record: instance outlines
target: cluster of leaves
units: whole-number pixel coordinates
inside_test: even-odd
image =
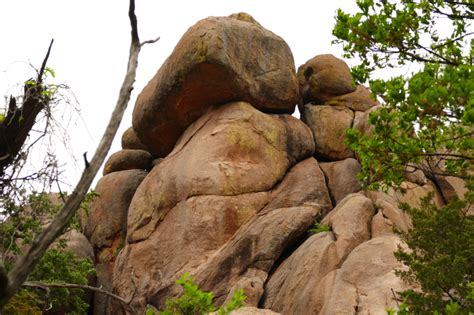
[[[427,64],[440,64],[457,66],[468,63],[466,59],[471,53],[463,47],[473,34],[469,23],[474,17],[474,5],[469,1],[435,0],[402,0],[398,1],[380,0],[356,0],[360,12],[353,15],[346,13],[341,10],[337,10],[336,23],[332,33],[338,38],[334,42],[342,44],[347,57],[359,57],[362,61],[360,65],[354,68],[354,73],[357,80],[363,82],[368,80],[370,72],[378,68],[394,67],[415,62]],[[446,28],[444,32],[439,26]]]
[[[48,84],[40,83],[32,78],[24,81],[24,86],[25,90],[34,90],[36,89],[40,91],[39,95],[47,101],[52,100],[59,89],[65,87],[62,85],[52,84]],[[43,73],[42,80],[45,81],[50,77],[55,78],[56,76],[55,70],[49,67],[45,67]],[[0,113],[0,124],[2,124],[6,117],[5,109],[4,113]]]
[[[25,289],[21,289],[10,299],[7,305],[2,308],[2,314],[18,314],[41,315],[42,313],[42,308],[40,308],[41,300],[37,293],[33,291]]]
[[[396,258],[409,268],[396,271],[401,278],[410,283],[419,283],[421,287],[421,292],[410,290],[406,291],[401,294],[406,304],[410,306],[411,311],[417,313],[428,313],[434,310],[442,310],[451,305],[456,305],[459,311],[474,312],[474,300],[470,298],[472,294],[472,285],[474,281],[474,216],[466,215],[467,200],[456,200],[442,207],[436,207],[430,200],[431,196],[422,199],[422,205],[420,209],[403,205],[404,210],[412,217],[413,229],[401,235],[411,251],[400,248],[395,254]]]
[[[399,187],[404,180],[407,171],[421,170],[430,179],[436,182],[443,176],[454,176],[465,180],[468,191],[464,196],[464,200],[450,199],[445,206],[438,208],[424,200],[420,209],[404,208],[413,217],[413,228],[402,236],[410,250],[397,252],[395,257],[408,266],[408,270],[398,271],[399,276],[408,281],[419,283],[423,292],[406,291],[401,293],[405,300],[399,310],[414,313],[452,312],[465,313],[472,311],[473,306],[469,286],[473,279],[473,244],[474,228],[472,215],[468,217],[467,210],[474,200],[473,196],[474,122],[474,30],[471,23],[474,18],[474,4],[470,1],[432,0],[356,0],[360,12],[351,14],[338,10],[333,34],[338,38],[334,42],[343,44],[346,58],[359,58],[360,64],[351,70],[357,83],[369,82],[372,93],[383,105],[380,109],[372,112],[368,121],[374,126],[369,135],[351,129],[346,132],[348,145],[356,152],[362,167],[359,178],[366,189],[387,189],[391,187]],[[407,74],[386,80],[378,79],[369,80],[374,70],[400,67]],[[416,70],[408,74],[407,67]]]
[[[331,227],[329,225],[325,224],[320,224],[320,223],[316,221],[314,224],[308,231],[311,234],[318,234],[318,233],[331,231]]]
[[[351,15],[339,10],[336,17],[337,23],[332,33],[338,38],[335,42],[342,43],[347,57],[358,57],[362,64],[353,68],[354,78],[360,83],[366,82],[373,70],[419,63],[422,70],[410,76],[398,76],[385,81],[378,79],[369,81],[372,92],[384,102],[384,108],[370,116],[370,121],[375,128],[372,137],[353,130],[348,131],[347,135],[351,148],[359,153],[363,167],[360,177],[369,188],[379,188],[381,181],[385,186],[398,185],[403,180],[402,175],[407,165],[429,171],[434,175],[441,173],[469,177],[467,171],[474,156],[473,124],[474,120],[474,73],[472,65],[474,41],[472,28],[468,21],[474,18],[474,5],[462,1],[426,0],[379,1],[369,0],[357,0],[361,12]],[[445,36],[436,28],[442,24],[451,32]],[[442,163],[446,169],[441,170]]]
[[[2,314],[17,314],[21,313],[19,307],[33,309],[31,310],[41,309],[43,313],[57,314],[61,313],[76,314],[85,314],[90,305],[85,302],[85,291],[80,289],[54,288],[49,290],[28,288],[20,290],[2,310]],[[60,245],[60,248],[52,248],[47,251],[29,277],[29,281],[39,282],[44,284],[53,283],[70,283],[83,285],[87,285],[90,277],[95,275],[95,270],[91,259],[80,259],[75,254],[70,251],[65,250],[64,245]]]
[[[215,307],[213,303],[214,296],[212,292],[205,292],[199,289],[198,285],[194,283],[192,278],[188,273],[184,273],[176,282],[182,287],[183,291],[182,295],[176,298],[171,298],[166,301],[166,308],[158,314],[167,315],[197,315],[206,314],[217,311],[218,315],[225,315],[242,306],[246,298],[242,290],[235,291],[230,302],[220,308]],[[151,308],[147,308],[146,315],[153,315],[157,313]]]
[[[403,174],[408,166],[422,170],[431,177],[438,175],[453,175],[469,180],[469,169],[474,158],[474,127],[474,71],[471,65],[461,65],[454,67],[437,64],[426,64],[424,69],[409,78],[395,77],[388,81],[374,80],[370,82],[372,92],[382,97],[386,105],[377,111],[371,113],[369,121],[375,128],[370,136],[350,128],[346,133],[349,146],[358,153],[361,160],[362,170],[359,178],[371,188],[378,189],[383,181],[383,188],[390,186],[398,186],[403,180]]]
[[[450,315],[467,314],[472,314],[472,312],[467,313],[466,311],[461,309],[458,303],[451,300],[446,305],[442,314]],[[415,309],[406,303],[401,303],[398,310],[391,309],[387,310],[387,315],[409,315],[415,313]],[[467,297],[467,300],[474,301],[474,282],[467,284],[471,290]],[[431,313],[434,315],[439,315],[441,312],[435,311]]]
[[[27,194],[22,191],[23,198],[20,203],[10,201],[2,211],[3,220],[0,224],[0,248],[5,269],[9,271],[18,256],[23,254],[22,249],[30,244],[33,239],[42,229],[43,225],[53,218],[62,207],[63,198],[68,196],[59,194],[35,193]],[[89,306],[84,301],[84,291],[77,289],[55,288],[51,290],[24,288],[17,293],[2,310],[2,314],[28,314],[43,313],[66,312],[74,314],[84,314]],[[28,278],[29,281],[45,283],[71,283],[83,285],[88,284],[88,278],[96,274],[91,259],[80,259],[67,249],[64,240],[60,240],[57,246],[48,250]],[[77,215],[68,225],[67,230],[80,227]],[[83,204],[84,208],[98,194],[90,192]]]
[[[32,79],[28,79],[30,80],[25,81],[25,85],[26,89],[39,87],[41,91],[41,95],[45,98],[49,100],[51,100],[54,96],[60,86],[59,86],[55,84],[41,84],[36,81]],[[46,80],[50,75],[53,79],[54,78],[56,77],[56,73],[53,69],[49,67],[45,67],[43,74],[43,80]]]

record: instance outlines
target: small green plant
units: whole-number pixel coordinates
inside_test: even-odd
[[[28,80],[24,82],[26,88],[29,89],[33,89],[38,88],[41,90],[40,93],[43,97],[49,100],[53,99],[54,95],[56,94],[58,90],[61,86],[59,86],[55,84],[43,84],[33,79]],[[56,77],[56,73],[53,69],[49,67],[45,67],[43,74],[43,81],[45,81],[50,75],[53,79],[54,78]]]
[[[325,224],[320,224],[320,223],[316,221],[312,227],[308,230],[309,233],[314,234],[318,234],[318,233],[331,231],[331,227],[329,225]]]
[[[207,314],[211,312],[217,311],[219,315],[226,315],[243,305],[246,298],[242,289],[234,293],[230,302],[219,309],[213,304],[213,300],[214,296],[212,292],[205,292],[199,289],[198,285],[194,283],[192,278],[189,273],[185,273],[175,282],[182,287],[183,291],[182,295],[176,298],[171,298],[166,301],[166,306],[164,310],[158,313],[156,313],[153,307],[148,307],[145,313],[147,315],[153,315],[157,314],[164,315],[196,315]]]
[[[234,292],[234,293],[230,302],[219,309],[218,312],[219,315],[225,315],[230,314],[230,312],[243,306],[245,301],[246,297],[242,289],[239,290]]]

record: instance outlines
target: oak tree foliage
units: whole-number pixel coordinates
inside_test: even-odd
[[[373,133],[363,134],[355,130],[347,130],[347,143],[356,153],[362,167],[359,178],[366,189],[385,189],[399,186],[405,179],[406,172],[420,170],[436,185],[447,176],[453,176],[464,180],[467,191],[460,199],[444,196],[445,206],[438,208],[428,200],[424,200],[420,209],[404,208],[413,218],[413,228],[402,236],[410,248],[410,252],[400,249],[395,256],[408,267],[408,271],[398,271],[401,278],[420,284],[422,292],[403,292],[402,295],[410,312],[421,313],[442,312],[454,307],[461,313],[474,312],[474,302],[471,298],[474,273],[472,262],[474,250],[474,228],[472,212],[473,189],[474,129],[474,70],[473,65],[474,49],[474,2],[466,0],[357,0],[358,12],[351,14],[338,9],[334,28],[335,42],[342,44],[346,58],[356,58],[360,60],[359,64],[351,69],[357,83],[369,83],[371,91],[383,106],[370,114],[369,122],[373,125]],[[386,79],[376,79],[374,72],[380,69],[394,69],[393,73],[402,69],[405,74]]]
[[[421,169],[432,177],[439,175],[452,175],[469,179],[469,168],[473,159],[474,136],[474,73],[472,64],[474,55],[474,29],[471,24],[474,17],[474,3],[469,1],[423,0],[382,1],[361,0],[357,3],[361,12],[351,15],[339,10],[336,17],[337,23],[333,31],[338,43],[342,43],[346,57],[358,57],[362,63],[352,69],[355,78],[360,84],[369,81],[372,93],[386,105],[369,119],[376,129],[372,136],[365,136],[355,131],[348,132],[349,141],[353,149],[364,153],[359,155],[363,165],[362,180],[373,188],[378,188],[382,180],[384,185],[398,185],[403,179],[403,173],[408,165]],[[409,65],[421,67],[419,71],[409,75],[394,77],[388,80],[379,79],[369,80],[369,76],[374,70],[400,67]]]

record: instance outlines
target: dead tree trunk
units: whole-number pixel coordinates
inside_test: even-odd
[[[113,112],[106,130],[96,151],[88,167],[85,168],[79,181],[74,190],[67,200],[63,207],[51,224],[32,242],[31,246],[24,256],[17,260],[13,268],[7,276],[7,281],[0,284],[0,306],[5,305],[8,301],[25,281],[30,273],[52,243],[62,232],[79,207],[91,184],[106,156],[110,148],[121,121],[126,108],[128,104],[135,79],[138,61],[138,57],[141,47],[145,43],[156,42],[159,38],[155,40],[145,42],[141,44],[139,40],[137,26],[137,19],[135,13],[135,0],[130,0],[129,13],[129,17],[131,25],[131,44],[127,70],[125,78],[121,88],[116,106]],[[4,270],[0,270],[0,280],[5,278]]]
[[[17,107],[17,101],[15,97],[10,97],[7,114],[0,123],[0,178],[4,178],[5,169],[14,162],[34,125],[37,115],[48,106],[50,99],[43,85],[43,77],[46,66],[51,50],[53,40],[51,40],[48,50],[38,74],[36,81],[30,81],[25,83],[22,107]]]

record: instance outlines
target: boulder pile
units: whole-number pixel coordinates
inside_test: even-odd
[[[420,197],[433,192],[442,205],[443,199],[436,186],[421,174],[404,182],[405,193],[391,190],[387,193],[362,191],[356,177],[360,167],[357,157],[344,143],[344,132],[348,127],[369,133],[368,114],[379,106],[366,87],[354,85],[349,69],[345,62],[331,55],[319,55],[295,70],[292,53],[283,39],[267,30],[246,13],[240,13],[227,17],[211,17],[198,22],[185,33],[173,52],[138,97],[134,108],[132,126],[122,137],[122,150],[111,155],[105,166],[104,175],[95,189],[100,195],[92,205],[84,231],[93,248],[97,267],[98,284],[131,302],[136,310],[143,311],[148,304],[161,308],[166,299],[181,293],[174,281],[188,271],[202,289],[214,292],[216,304],[223,304],[235,290],[243,289],[247,297],[245,314],[281,313],[286,314],[383,314],[387,308],[398,306],[393,293],[408,288],[393,272],[401,267],[392,254],[401,242],[392,227],[407,231],[411,220],[399,208],[400,201],[416,206]],[[122,305],[103,296],[95,295],[94,314],[119,314],[129,312]],[[317,222],[331,230],[314,234],[307,232]],[[291,116],[297,104],[301,114],[301,120]]]

